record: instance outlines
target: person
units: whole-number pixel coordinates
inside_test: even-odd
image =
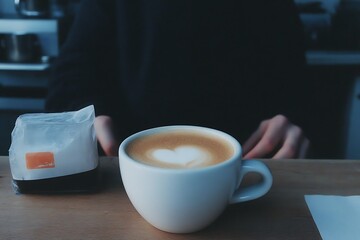
[[[303,126],[307,118],[306,107],[302,106],[300,93],[305,96],[310,90],[305,85],[302,76],[305,64],[304,52],[303,29],[294,4],[291,0],[255,1],[239,1],[235,0],[215,1],[114,0],[83,0],[78,13],[54,66],[54,75],[50,82],[46,108],[48,112],[75,110],[93,103],[97,113],[95,127],[99,143],[106,155],[116,155],[120,141],[130,134],[146,128],[164,125],[187,124],[211,127],[227,132],[243,143],[243,158],[305,158],[309,148],[309,140],[305,135],[306,130]]]

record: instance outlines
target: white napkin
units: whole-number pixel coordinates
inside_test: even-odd
[[[341,196],[319,195],[305,195],[305,199],[316,224],[323,240],[353,240],[360,239],[360,196],[346,196],[348,197]]]

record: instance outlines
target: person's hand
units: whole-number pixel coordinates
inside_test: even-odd
[[[116,139],[114,132],[114,124],[112,118],[108,116],[102,115],[95,117],[95,121],[94,125],[97,138],[106,156],[116,156],[118,155],[118,151],[119,143]]]
[[[309,140],[305,137],[301,128],[293,124],[283,115],[278,115],[272,118],[262,121],[258,128],[243,145],[243,153],[244,159],[259,158],[266,158],[268,157],[276,159],[282,159],[303,158],[306,156],[309,146]]]

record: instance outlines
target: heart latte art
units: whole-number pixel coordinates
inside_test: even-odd
[[[200,149],[199,147],[191,146],[179,146],[172,150],[168,149],[153,149],[148,152],[149,157],[155,161],[159,161],[164,163],[173,164],[179,164],[185,166],[195,166],[204,164],[212,160],[212,155],[205,149]]]
[[[229,143],[218,137],[207,134],[188,131],[178,131],[180,130],[163,133],[158,133],[140,138],[135,140],[129,144],[126,150],[127,152],[133,159],[146,164],[166,168],[195,168],[204,167],[220,163],[230,158],[233,153],[233,149]]]

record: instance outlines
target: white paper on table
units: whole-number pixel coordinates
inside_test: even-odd
[[[305,199],[315,222],[321,235],[324,240],[353,240],[360,239],[360,196],[342,196],[320,195],[305,195]]]

